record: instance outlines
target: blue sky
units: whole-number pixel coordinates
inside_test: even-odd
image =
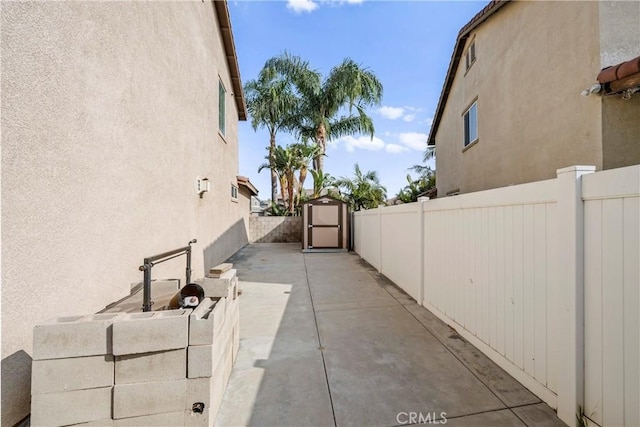
[[[328,147],[324,170],[336,177],[351,176],[356,161],[364,171],[374,170],[378,172],[381,182],[387,189],[388,197],[393,197],[406,183],[407,168],[420,162],[458,31],[488,2],[465,2],[346,0],[296,0],[262,1],[240,0],[230,2],[229,6],[240,71],[243,83],[256,77],[267,59],[286,51],[308,60],[311,66],[325,75],[347,56],[372,70],[383,84],[384,94],[381,107],[367,111],[373,119],[376,131],[374,138],[356,135],[331,142]],[[254,131],[248,121],[239,123],[240,174],[247,176],[259,191],[261,200],[270,198],[270,180],[268,171],[257,172],[258,166],[263,163],[269,138],[265,130]],[[290,134],[278,133],[277,144],[285,145],[296,141]],[[310,178],[305,186],[312,187]]]

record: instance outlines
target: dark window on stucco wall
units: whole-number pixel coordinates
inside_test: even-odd
[[[472,41],[468,48],[466,52],[465,59],[466,57],[466,70],[467,70],[472,66],[476,59],[475,39],[474,41]]]
[[[464,114],[464,145],[465,147],[474,142],[478,139],[478,133],[477,110],[477,102],[474,102]]]
[[[219,115],[219,130],[222,135],[225,135],[226,125],[225,119],[226,115],[225,107],[226,93],[223,83],[219,80],[219,103],[218,107]]]

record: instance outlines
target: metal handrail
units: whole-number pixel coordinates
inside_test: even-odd
[[[198,242],[196,239],[192,239],[186,246],[149,257],[145,257],[143,263],[139,268],[139,270],[144,272],[143,287],[143,312],[151,311],[151,307],[153,303],[151,300],[151,270],[153,266],[177,257],[186,254],[186,284],[191,283],[191,245]]]

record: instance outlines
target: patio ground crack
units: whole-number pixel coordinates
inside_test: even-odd
[[[307,255],[303,254],[303,259],[305,271],[306,281],[307,286],[309,293],[312,309],[318,342],[318,348],[321,352],[326,384],[330,402],[333,420],[333,425],[337,426],[336,418],[332,394],[330,385],[328,377],[328,373],[326,363],[324,352],[325,348],[322,343],[319,331],[316,309],[314,303],[313,297],[310,286],[306,260],[306,256]]]

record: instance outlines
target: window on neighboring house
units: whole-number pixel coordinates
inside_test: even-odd
[[[237,201],[238,197],[238,187],[232,184],[231,187],[231,199],[235,201]]]
[[[467,70],[472,66],[476,59],[475,41],[476,40],[472,41],[468,48],[465,57],[466,55],[466,70]]]
[[[219,130],[224,137],[225,133],[226,124],[225,121],[226,113],[225,109],[226,91],[222,82],[223,81],[219,81],[219,104],[218,108],[219,114]]]
[[[477,101],[475,101],[464,114],[464,145],[465,147],[474,142],[478,139],[478,133],[477,110]]]

